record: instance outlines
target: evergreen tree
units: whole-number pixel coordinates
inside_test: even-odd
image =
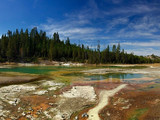
[[[119,42],[117,47],[116,54],[116,60],[119,64],[120,62],[120,44]]]
[[[36,27],[35,27],[29,32],[27,28],[24,33],[23,29],[21,29],[19,33],[18,29],[16,29],[16,31],[12,33],[13,32],[8,30],[7,35],[3,35],[0,39],[0,62],[10,61],[17,62],[32,62],[39,58],[53,60],[64,61],[68,61],[85,62],[93,64],[106,63],[131,63],[129,64],[138,63],[147,63],[160,62],[160,60],[158,59],[154,60],[150,60],[152,59],[141,56],[137,56],[132,53],[128,54],[124,52],[124,48],[121,52],[121,48],[119,43],[116,48],[116,45],[114,45],[113,44],[112,51],[110,51],[110,47],[108,44],[107,48],[102,51],[100,49],[100,44],[98,41],[97,50],[89,49],[88,45],[86,49],[83,44],[81,45],[71,44],[69,39],[68,37],[66,41],[65,42],[60,40],[58,32],[53,34],[53,38],[47,38],[46,33],[41,30],[39,33]]]

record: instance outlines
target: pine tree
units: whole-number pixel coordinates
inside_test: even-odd
[[[124,48],[121,53],[120,43],[116,48],[116,45],[113,45],[112,50],[111,52],[108,44],[107,48],[102,51],[100,49],[100,44],[98,41],[97,49],[95,50],[90,49],[89,47],[85,48],[85,47],[82,43],[82,45],[71,44],[69,39],[68,37],[66,41],[65,42],[60,40],[58,32],[53,34],[53,38],[49,38],[47,37],[45,32],[41,31],[39,33],[36,27],[32,29],[30,33],[29,32],[27,28],[24,33],[23,29],[21,29],[19,33],[18,28],[12,35],[12,31],[8,31],[7,35],[3,35],[0,39],[0,61],[3,62],[7,61],[20,62],[30,62],[34,61],[38,58],[48,59],[52,60],[71,61],[82,62],[86,62],[95,64],[104,63],[132,63],[130,64],[137,63],[145,63],[160,62],[160,60],[153,60],[146,58],[142,56],[137,56],[132,53],[133,54],[128,54],[124,52]]]
[[[120,44],[119,42],[117,47],[116,54],[116,62],[120,63]]]

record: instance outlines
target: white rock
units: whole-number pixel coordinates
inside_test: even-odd
[[[56,87],[51,87],[47,89],[51,91],[54,90],[55,90],[59,87],[54,86]]]
[[[61,83],[57,83],[53,81],[46,81],[46,79],[44,83],[41,84],[44,86],[61,86],[65,84]]]
[[[42,95],[48,92],[47,90],[42,90],[40,91],[34,92],[34,94],[38,95]]]
[[[90,101],[95,101],[96,100],[96,96],[94,88],[91,86],[76,86],[72,87],[73,88],[69,91],[65,92],[64,91],[62,96],[61,94],[61,97],[72,98],[81,97],[86,99]]]
[[[47,111],[44,111],[45,116],[50,119],[52,118],[48,113]]]

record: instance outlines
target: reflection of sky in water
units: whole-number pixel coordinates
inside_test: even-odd
[[[99,75],[91,75],[86,77],[91,79],[89,80],[102,80],[107,79],[111,80],[115,78],[122,80],[129,79],[137,78],[141,78],[145,76],[142,74],[128,74],[120,73],[116,74],[112,73],[113,74]]]
[[[110,82],[112,82],[116,80],[114,79],[118,79],[123,82],[128,83],[138,83],[136,84],[141,83],[147,83],[151,82],[160,83],[160,79],[150,80],[145,79],[147,80],[139,80],[141,79],[137,80],[139,78],[149,77],[149,76],[142,74],[129,74],[119,73],[115,74],[117,73],[111,73],[113,74],[99,75],[91,75],[86,77],[88,78],[92,81],[101,80],[105,80],[105,79],[109,81]]]
[[[94,81],[101,80],[105,80],[105,79],[109,81],[110,82],[116,81],[115,80],[115,79],[119,80],[123,82],[130,83],[147,83],[151,82],[160,83],[160,79],[150,80],[136,80],[137,78],[150,77],[143,74],[136,74],[126,73],[128,74],[124,73],[111,73],[103,75],[85,75],[81,73],[72,73],[67,75],[68,76],[74,76],[79,77],[77,76],[87,78],[87,80]],[[0,72],[18,72],[22,73],[37,74],[46,74],[52,71],[63,70],[68,70],[68,67],[59,66],[36,66],[32,67],[21,67],[5,68],[0,68]],[[76,69],[76,67],[69,67],[69,68],[73,70],[74,69]]]
[[[143,83],[148,83],[152,82],[156,83],[160,83],[160,79],[157,79],[153,80],[125,80],[122,82],[131,83],[138,83],[136,84],[140,83],[138,84]]]

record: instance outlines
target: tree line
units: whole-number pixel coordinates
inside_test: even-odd
[[[7,62],[5,61],[12,62],[35,62],[40,58],[46,60],[66,61],[81,62],[94,64],[105,63],[124,63],[128,64],[143,63],[151,63],[155,62],[154,60],[141,56],[134,55],[133,53],[129,54],[124,51],[124,49],[121,50],[120,44],[116,45],[114,45],[110,48],[109,44],[103,51],[100,51],[100,46],[98,43],[97,48],[98,49],[91,49],[87,46],[86,48],[84,45],[71,44],[69,39],[68,37],[65,41],[61,40],[58,33],[54,33],[52,38],[50,38],[46,36],[46,32],[42,31],[43,30],[38,31],[36,27],[29,32],[27,28],[25,31],[22,28],[19,32],[17,28],[15,32],[9,31],[0,38],[0,62]]]

